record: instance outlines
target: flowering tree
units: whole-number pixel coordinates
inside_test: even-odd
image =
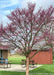
[[[10,47],[13,46],[14,48],[18,48],[18,52],[24,54],[26,57],[26,75],[29,75],[29,55],[32,50],[33,46],[42,39],[40,37],[38,34],[41,30],[43,27],[44,26],[45,26],[50,23],[51,23],[51,22],[53,18],[52,13],[53,15],[54,9],[52,6],[49,6],[51,7],[46,10],[42,9],[44,10],[40,9],[39,8],[38,12],[34,12],[35,8],[35,4],[29,3],[28,4],[28,8],[26,9],[27,8],[21,9],[18,8],[11,12],[11,14],[7,16],[9,18],[10,22],[7,27],[2,28],[4,27],[1,25],[0,28],[0,37],[1,39],[5,39],[9,41],[11,43]]]

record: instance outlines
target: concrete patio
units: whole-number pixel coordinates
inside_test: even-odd
[[[24,65],[22,66],[23,65],[11,64],[11,68],[9,67],[10,68],[5,68],[4,70],[3,65],[1,69],[0,67],[0,71],[14,71],[21,72],[25,72],[26,71],[26,67]],[[31,66],[33,65],[30,65],[29,70],[32,70],[36,68],[42,66],[40,65],[34,65],[34,67]],[[0,64],[0,66],[1,66],[1,65]],[[7,66],[7,65],[6,64],[6,66]]]

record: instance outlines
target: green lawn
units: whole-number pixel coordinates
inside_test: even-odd
[[[50,72],[54,72],[54,62],[53,60],[53,64],[45,65],[44,65],[33,70],[30,72],[35,72],[42,73],[46,72],[46,73]]]
[[[37,75],[49,75],[54,75],[54,61],[53,59],[53,64],[44,65],[35,69],[29,72],[32,74],[33,72],[33,75],[36,75],[35,73],[37,73]],[[44,74],[42,74],[42,73],[43,73]]]
[[[45,65],[44,65],[33,70],[29,72],[30,74],[28,75],[54,75],[54,61],[53,59],[53,64]],[[10,56],[8,59],[12,61],[11,63],[15,63],[16,65],[16,63],[20,64],[21,63],[21,59],[27,59],[23,56],[17,55],[16,58],[14,54],[14,56]],[[4,71],[0,71],[0,75],[25,75],[25,72],[12,72]]]
[[[25,72],[16,72],[4,71],[0,71],[0,75],[25,75]]]
[[[21,64],[22,61],[20,60],[25,59],[27,58],[25,56],[17,55],[11,55],[13,56],[9,56],[8,59],[8,60],[12,62],[9,63],[14,64]]]

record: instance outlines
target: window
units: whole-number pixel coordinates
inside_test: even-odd
[[[3,52],[4,51],[0,50],[0,59],[2,56]]]

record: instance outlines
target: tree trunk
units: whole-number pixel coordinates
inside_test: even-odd
[[[26,75],[29,75],[29,57],[30,56],[26,57]]]

